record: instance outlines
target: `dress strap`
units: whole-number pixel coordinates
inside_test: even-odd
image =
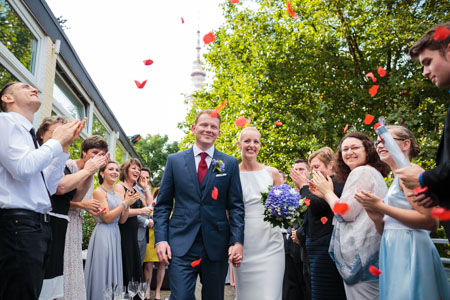
[[[101,188],[108,194],[115,194],[115,193],[113,190],[112,192],[108,190],[104,187],[101,185],[100,184],[100,188]]]

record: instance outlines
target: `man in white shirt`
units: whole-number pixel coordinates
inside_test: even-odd
[[[41,104],[38,94],[38,90],[24,83],[13,82],[4,86],[0,93],[1,107],[4,112],[0,113],[0,255],[0,271],[3,275],[0,281],[0,299],[38,299],[43,281],[44,270],[51,233],[47,214],[52,208],[50,197],[55,191],[63,175],[64,164],[69,156],[67,152],[69,145],[78,138],[79,134],[83,128],[86,120],[70,122],[59,127],[53,132],[53,137],[39,148],[32,122],[34,114],[39,108]]]

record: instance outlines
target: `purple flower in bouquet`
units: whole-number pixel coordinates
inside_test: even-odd
[[[265,207],[264,220],[268,221],[274,226],[283,226],[286,228],[290,226],[298,219],[300,215],[299,210],[300,202],[299,204],[300,195],[296,189],[286,184],[281,185],[272,187],[268,193],[262,193],[262,200]]]

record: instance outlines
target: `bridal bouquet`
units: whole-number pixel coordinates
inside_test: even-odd
[[[296,189],[291,187],[287,183],[279,186],[269,187],[269,193],[262,193],[262,202],[265,208],[264,213],[264,221],[268,221],[273,227],[277,226],[287,228],[292,226],[295,221],[300,222],[300,213],[299,209],[300,205],[300,195]]]

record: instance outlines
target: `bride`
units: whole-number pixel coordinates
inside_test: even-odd
[[[281,178],[277,169],[260,164],[256,159],[261,146],[261,135],[255,127],[247,127],[241,131],[238,143],[241,153],[242,161],[239,166],[241,183],[243,191],[245,210],[244,253],[241,266],[234,269],[236,285],[236,300],[245,300],[252,299],[265,300],[282,299],[282,287],[285,264],[283,239],[280,228],[274,228],[267,222],[263,220],[264,207],[261,201],[261,192],[267,192],[270,185],[281,185]]]

